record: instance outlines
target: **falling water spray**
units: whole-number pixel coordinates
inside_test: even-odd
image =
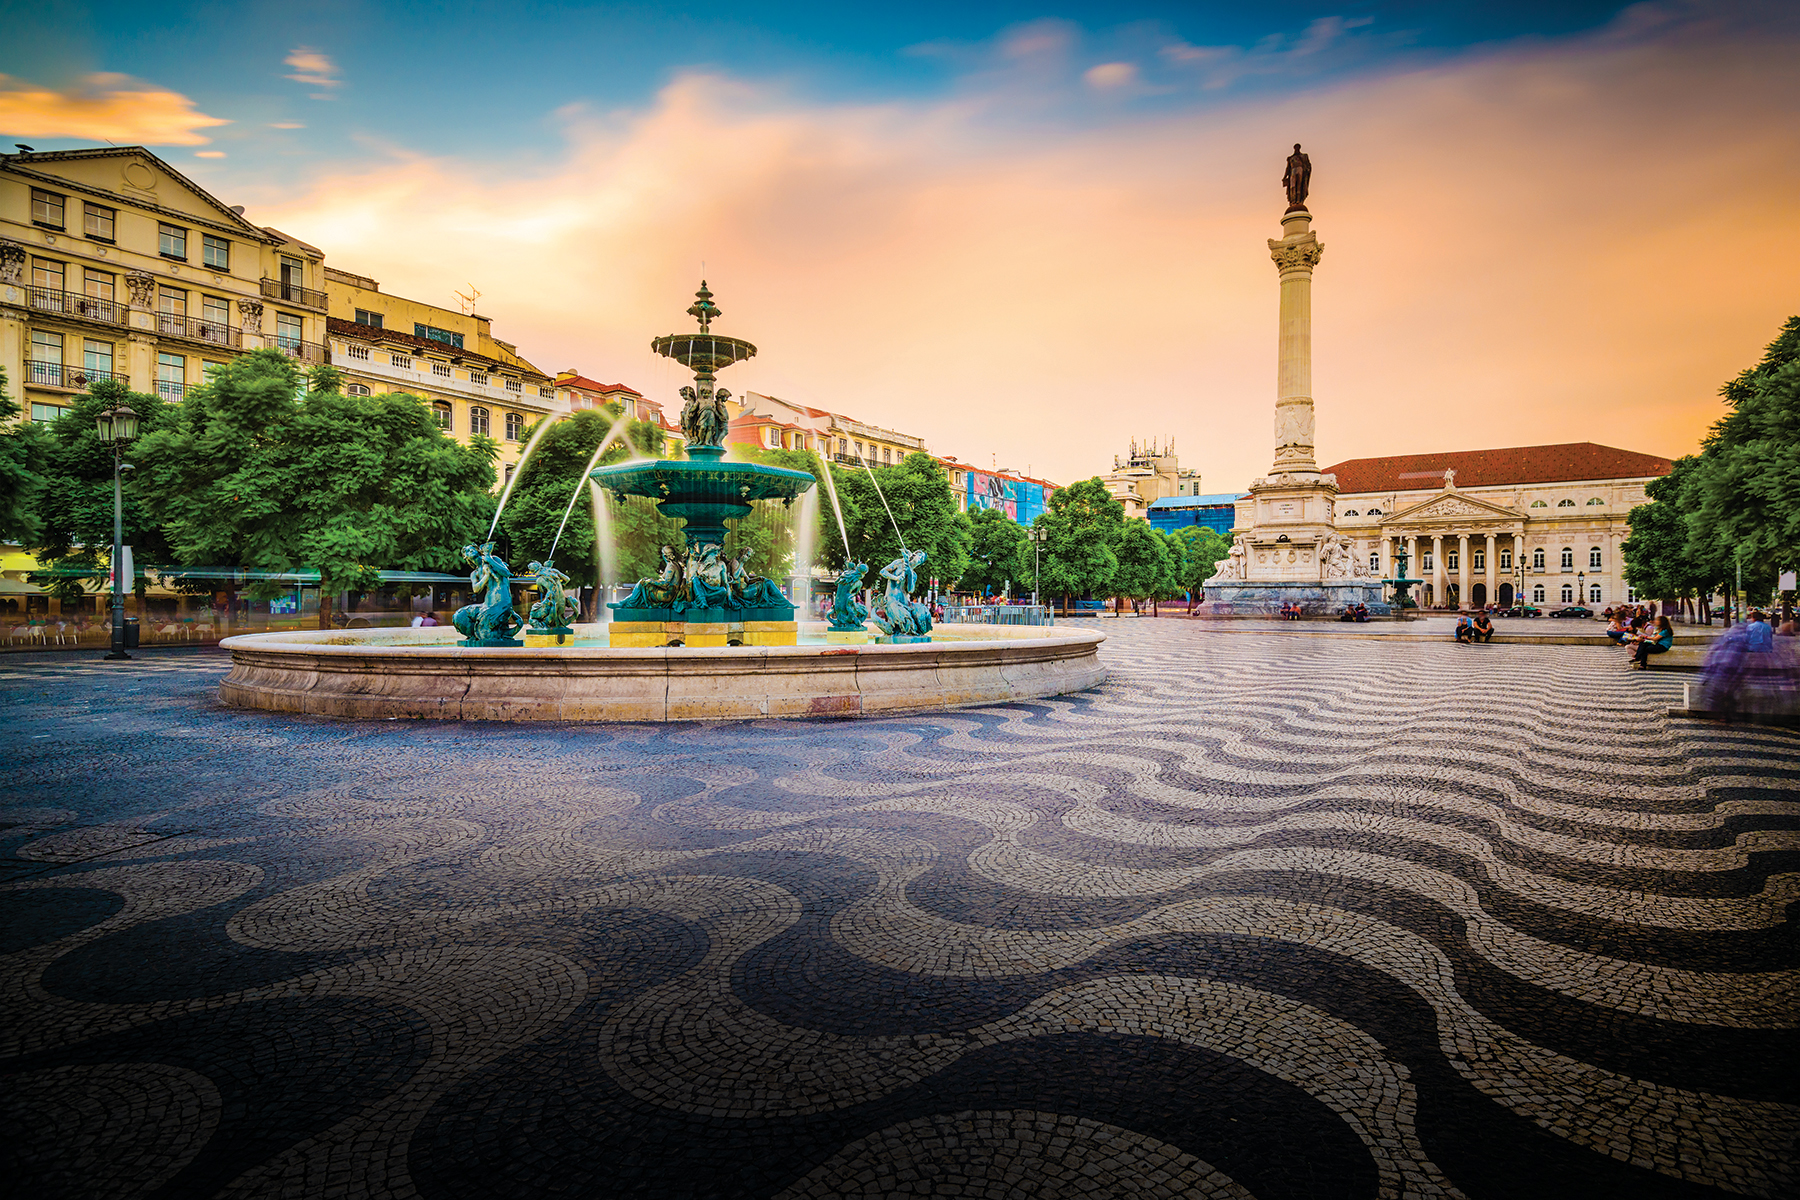
[[[505,485],[498,505],[485,540],[491,540],[501,515],[514,489],[523,475],[526,464],[540,441],[556,421],[559,414],[552,414],[541,421],[536,431],[526,444],[512,475]]]

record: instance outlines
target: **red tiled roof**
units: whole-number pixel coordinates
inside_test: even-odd
[[[534,380],[548,382],[548,378],[522,362],[508,362],[432,339],[421,338],[397,329],[372,326],[336,318],[327,318],[327,332],[377,344],[393,344],[411,347],[444,356],[457,358],[477,364],[489,364],[494,371],[505,370],[514,372]]]
[[[1441,488],[1445,469],[1454,469],[1457,488],[1662,476],[1671,472],[1673,463],[1665,458],[1585,442],[1564,444],[1353,459],[1322,468],[1323,473],[1336,475],[1341,495]]]
[[[622,384],[610,384],[602,383],[577,375],[566,377],[560,377],[555,380],[556,386],[573,388],[601,393],[627,393],[637,397],[642,395],[634,389]]]

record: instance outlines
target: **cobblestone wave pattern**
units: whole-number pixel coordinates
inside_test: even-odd
[[[1625,673],[1609,650],[1311,639],[1142,620],[1116,624],[1103,688],[1050,701],[883,720],[650,727],[329,722],[222,710],[211,697],[227,662],[215,653],[155,653],[126,668],[16,656],[0,671],[10,771],[0,812],[0,1097],[13,1173],[32,1195],[220,1197],[836,1196],[1551,1197],[1795,1195],[1800,1045],[1800,744],[1789,734],[1665,721],[1667,681]]]

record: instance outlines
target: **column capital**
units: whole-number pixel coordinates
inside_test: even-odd
[[[1293,271],[1311,272],[1321,259],[1323,248],[1315,232],[1309,231],[1296,237],[1278,239],[1268,239],[1269,250],[1279,272],[1283,274]]]

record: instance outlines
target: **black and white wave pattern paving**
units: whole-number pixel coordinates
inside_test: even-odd
[[[221,710],[210,698],[226,663],[212,653],[165,654],[124,675],[23,656],[9,663],[0,897],[0,1088],[17,1175],[33,1194],[182,1197],[884,1196],[1563,1197],[1791,1196],[1799,1192],[1800,738],[1664,719],[1676,685],[1601,649],[1404,643],[1145,620],[1107,623],[1110,682],[1090,693],[1026,704],[889,720],[660,727],[327,722]]]

